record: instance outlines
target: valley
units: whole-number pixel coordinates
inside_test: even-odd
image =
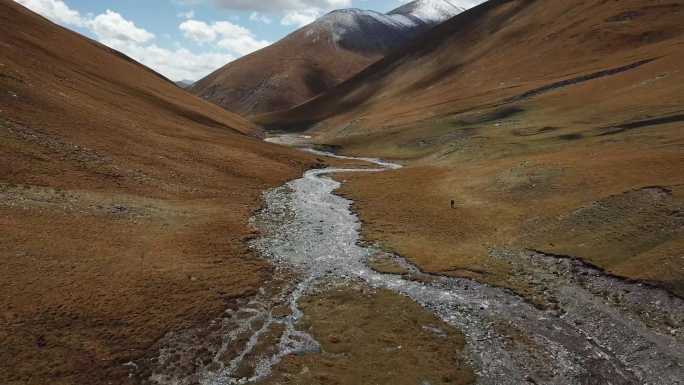
[[[577,7],[567,2],[489,1],[440,25],[408,49],[380,61],[338,87],[288,111],[262,115],[255,120],[272,129],[304,131],[316,143],[328,145],[347,155],[370,155],[405,161],[410,166],[370,178],[364,175],[350,175],[339,193],[353,200],[365,227],[364,236],[410,258],[425,271],[471,277],[524,292],[525,288],[510,282],[511,269],[489,254],[501,245],[581,258],[613,274],[657,284],[681,296],[684,270],[681,248],[682,175],[684,135],[678,117],[683,102],[679,85],[682,32],[678,18],[683,14],[681,3],[653,7],[634,0],[616,3],[587,2]],[[663,37],[634,44],[629,43],[651,34]],[[581,34],[588,30],[603,37],[593,39]],[[534,63],[541,54],[545,59],[543,67]],[[552,26],[544,20],[560,20]],[[634,15],[629,20],[617,16]]]
[[[254,329],[223,330],[216,337],[222,344],[206,347],[212,360],[185,377],[168,377],[152,383],[263,383],[319,384],[337,382],[339,359],[346,354],[353,354],[345,362],[355,370],[343,383],[356,383],[371,380],[439,384],[454,383],[507,384],[533,383],[556,384],[610,383],[621,384],[677,384],[684,374],[682,342],[676,326],[684,322],[684,301],[661,289],[611,276],[579,261],[546,254],[501,249],[492,252],[493,256],[511,267],[514,278],[534,289],[539,296],[533,301],[507,290],[484,284],[472,279],[425,273],[402,257],[359,239],[360,222],[349,209],[352,202],[332,194],[341,184],[328,177],[340,173],[360,173],[376,175],[384,169],[327,168],[309,171],[303,177],[265,193],[266,206],[252,220],[262,235],[251,244],[260,254],[275,263],[282,275],[279,283],[287,285],[278,291],[264,290],[258,297],[275,295],[264,302],[254,302],[226,315],[221,323]],[[452,361],[430,369],[430,351],[422,353],[417,364],[400,356],[391,358],[398,367],[412,367],[407,376],[398,371],[389,376],[380,374],[377,367],[366,368],[367,361],[376,362],[377,347],[364,339],[362,353],[356,353],[354,346],[360,342],[353,321],[331,315],[317,308],[341,296],[344,307],[362,306],[363,300],[350,293],[359,292],[379,306],[390,306],[396,295],[408,297],[425,309],[407,313],[422,320],[417,326],[438,336],[434,349],[450,339],[449,327],[462,332],[465,344],[460,357],[451,351]],[[224,349],[245,343],[245,347],[233,361],[226,358]],[[408,344],[411,328],[393,329],[401,335],[397,343]],[[431,342],[417,341],[405,346],[415,355],[418,347]],[[183,345],[175,340],[174,356],[183,357]],[[365,159],[388,169],[399,169],[398,165]],[[176,361],[170,361],[166,368],[182,366]],[[376,333],[385,334],[388,329],[381,325]],[[416,314],[428,311],[437,319]],[[239,312],[253,315],[245,319]],[[387,309],[372,309],[383,314]],[[325,334],[331,328],[337,334]]]
[[[684,301],[660,289],[610,276],[581,262],[538,253],[497,250],[491,254],[516,270],[514,276],[537,291],[543,297],[535,304],[508,291],[482,284],[472,279],[427,274],[404,259],[358,239],[359,222],[349,210],[351,202],[330,194],[340,186],[338,182],[326,180],[325,175],[359,170],[324,169],[307,173],[304,177],[266,194],[267,207],[256,219],[264,235],[256,244],[262,254],[279,263],[303,271],[305,285],[320,281],[313,293],[325,297],[326,290],[344,290],[347,286],[361,283],[375,290],[388,290],[407,296],[465,335],[466,346],[464,364],[474,372],[479,384],[518,384],[526,382],[552,384],[614,383],[619,384],[647,383],[677,384],[684,374],[684,367],[678,364],[684,357],[681,338],[673,326],[684,322]],[[406,383],[452,383],[468,379],[466,375],[431,378],[417,378]],[[385,258],[395,267],[389,273],[367,264],[375,258]],[[295,378],[290,383],[320,383],[315,380],[302,381]],[[373,178],[377,170],[365,170]]]
[[[684,375],[684,1],[523,0],[420,0],[387,6],[382,11],[320,8],[313,22],[289,29],[281,40],[230,61],[204,78],[169,78],[98,41],[58,25],[23,6],[32,1],[0,0],[0,340],[0,383],[11,385],[75,384],[150,385],[354,385],[681,384]],[[203,23],[208,28],[237,27],[196,41],[195,49],[258,38],[239,25],[248,19],[265,30],[287,25],[266,11],[267,5],[225,2],[162,5],[158,14],[180,24],[211,12],[224,15],[223,24]],[[174,37],[157,34],[148,43],[161,56],[163,42]],[[140,48],[147,37],[138,30],[126,44]],[[81,30],[91,28],[96,19],[84,15]],[[347,1],[338,4],[370,7],[372,2]]]
[[[274,44],[228,64],[194,84],[189,90],[193,93],[242,116],[250,116],[288,109],[306,101],[350,78],[369,65],[393,51],[409,44],[412,39],[445,20],[465,10],[447,0],[417,0],[404,5],[386,14],[357,8],[336,10],[301,28]]]

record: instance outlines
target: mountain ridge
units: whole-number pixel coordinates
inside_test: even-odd
[[[679,211],[684,204],[681,149],[684,144],[683,100],[681,63],[684,58],[684,3],[655,4],[644,0],[568,2],[564,1],[492,0],[467,11],[438,26],[404,48],[389,55],[334,88],[291,109],[254,117],[254,121],[273,130],[303,132],[317,143],[339,149],[342,154],[404,159],[411,166],[370,179],[358,176],[341,191],[362,203],[357,206],[365,223],[377,223],[377,230],[369,230],[369,239],[381,238],[402,255],[413,255],[426,270],[442,272],[457,264],[482,269],[494,284],[508,273],[488,251],[504,245],[578,257],[619,276],[653,282],[681,296],[684,291],[681,262],[673,257],[682,250],[682,226],[661,213]],[[650,185],[667,192],[661,201],[644,199]],[[643,232],[633,227],[634,223],[662,230]],[[461,204],[451,212],[446,205],[452,200]],[[399,235],[382,233],[391,225]],[[428,252],[439,244],[444,246],[437,252]]]
[[[422,10],[438,4],[449,4],[436,13],[423,12],[416,15],[410,14],[415,10],[405,5],[394,10],[394,15],[358,9],[348,9],[332,11],[307,26],[303,27],[270,46],[230,63],[195,83],[190,89],[192,93],[232,111],[247,116],[288,108],[309,99],[352,76],[368,65],[407,43],[418,35],[452,15],[445,11],[451,8],[454,15],[462,10],[451,5],[449,0],[433,0],[426,3],[422,0],[417,0],[416,10]]]

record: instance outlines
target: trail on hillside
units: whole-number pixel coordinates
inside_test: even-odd
[[[333,193],[341,185],[329,176],[344,172],[382,172],[399,166],[375,159],[340,157],[367,161],[379,166],[374,169],[327,168],[307,171],[303,177],[264,193],[265,206],[252,220],[262,234],[252,242],[254,249],[277,265],[279,290],[262,290],[255,300],[232,312],[223,320],[226,329],[219,331],[216,338],[222,338],[221,347],[201,369],[196,379],[202,384],[237,384],[254,382],[269,375],[272,367],[288,354],[315,351],[319,348],[314,338],[296,328],[302,312],[296,307],[299,297],[320,290],[325,282],[344,281],[352,285],[362,284],[377,289],[387,289],[409,297],[465,334],[468,362],[474,368],[480,384],[680,384],[684,381],[684,336],[680,327],[684,321],[684,301],[660,289],[606,275],[581,261],[534,252],[502,250],[492,253],[512,264],[517,274],[544,294],[545,306],[536,305],[507,290],[482,284],[472,280],[426,274],[398,255],[384,255],[405,273],[399,274],[380,273],[369,266],[369,258],[382,253],[379,248],[361,243],[360,222],[350,208],[352,202]],[[250,370],[240,370],[249,356]],[[160,375],[158,383],[171,383]],[[230,348],[236,351],[227,358],[226,353]],[[335,154],[316,152],[330,157]]]

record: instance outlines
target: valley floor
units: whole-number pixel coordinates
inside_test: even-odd
[[[341,184],[327,177],[377,179],[403,171],[334,168],[308,171],[305,176],[265,194],[265,206],[252,221],[262,234],[252,242],[254,249],[277,266],[274,280],[264,286],[252,300],[244,302],[210,324],[207,332],[200,329],[166,338],[151,383],[193,383],[344,384],[375,383],[422,384],[518,384],[522,383],[565,384],[607,383],[622,384],[678,384],[684,373],[683,333],[684,300],[656,286],[615,276],[577,259],[516,248],[510,245],[490,249],[482,265],[443,272],[427,272],[422,268],[424,253],[401,256],[381,247],[381,238],[370,243],[360,239],[361,224],[349,209],[352,202],[332,194]],[[203,364],[190,371],[182,369],[199,354]],[[370,231],[379,229],[375,222]],[[661,194],[657,189],[647,194]]]
[[[534,147],[491,139],[486,148],[476,144],[479,138],[466,138],[447,143],[427,157],[410,159],[408,167],[371,177],[363,174],[339,175],[340,180],[346,180],[339,193],[355,201],[354,206],[364,224],[364,236],[370,241],[377,241],[399,254],[407,256],[426,271],[460,277],[469,277],[531,295],[524,284],[517,283],[509,265],[492,256],[491,251],[497,249],[534,250],[581,259],[607,272],[627,279],[646,282],[663,288],[680,297],[684,295],[684,179],[679,171],[684,163],[682,132],[677,123],[660,128],[660,133],[644,131],[609,140],[586,140],[583,146],[547,142],[541,139]],[[406,149],[392,147],[393,143],[367,145],[361,137],[356,144],[350,144],[348,152],[406,156]]]

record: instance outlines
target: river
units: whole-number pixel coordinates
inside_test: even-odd
[[[376,159],[345,157],[307,149],[321,155],[365,161],[376,165],[373,169],[334,168],[309,170],[301,178],[264,193],[264,207],[251,221],[261,234],[251,245],[257,253],[273,262],[277,268],[277,289],[264,290],[240,309],[229,312],[223,321],[221,348],[214,349],[214,360],[202,368],[195,378],[201,383],[214,385],[251,383],[267,377],[275,365],[287,354],[318,351],[319,347],[314,338],[296,327],[303,313],[296,305],[301,296],[314,293],[327,281],[342,281],[390,291],[407,296],[464,333],[467,342],[466,355],[478,378],[478,384],[497,385],[516,384],[682,384],[684,380],[684,338],[681,326],[684,321],[684,301],[657,288],[612,277],[580,261],[529,251],[497,250],[492,253],[508,262],[532,284],[541,287],[552,307],[539,307],[506,289],[490,286],[468,279],[425,274],[407,260],[395,255],[388,255],[406,274],[385,274],[370,268],[368,258],[381,252],[379,248],[363,243],[360,237],[361,223],[351,209],[351,201],[334,194],[340,183],[331,177],[337,173],[360,172],[371,173],[397,169],[402,166]],[[251,357],[253,370],[246,372],[239,370],[246,357]],[[170,383],[171,377],[158,374],[156,383]],[[275,309],[284,307],[288,309],[278,315]],[[289,137],[286,144],[298,144]],[[226,359],[226,351],[234,351]]]

